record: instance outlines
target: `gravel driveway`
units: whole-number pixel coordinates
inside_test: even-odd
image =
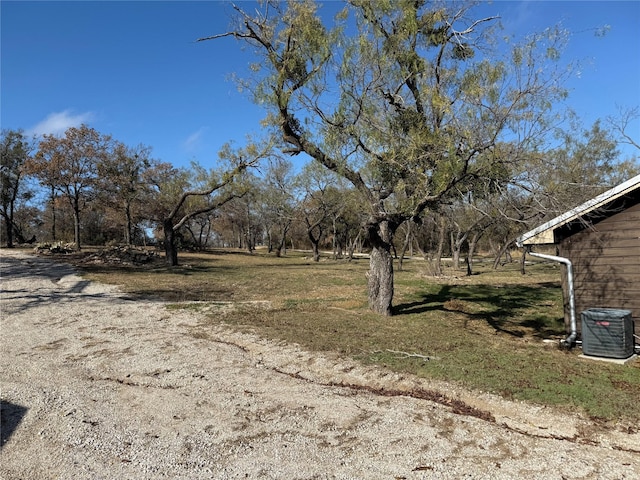
[[[584,419],[487,395],[470,393],[454,386],[393,374],[334,356],[306,352],[298,348],[231,331],[192,311],[168,311],[162,302],[132,300],[112,286],[91,283],[76,275],[70,267],[18,252],[1,250],[0,382],[2,405],[0,479],[259,479],[624,479],[640,478],[640,433],[617,426],[597,426]]]

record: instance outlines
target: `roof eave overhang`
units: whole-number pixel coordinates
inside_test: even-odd
[[[555,233],[557,229],[606,205],[640,187],[640,174],[623,183],[574,208],[522,235],[515,240],[518,247],[530,245],[547,245],[557,243]]]

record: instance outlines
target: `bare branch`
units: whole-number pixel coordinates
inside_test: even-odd
[[[456,31],[453,27],[452,23],[447,22],[447,24],[451,30],[452,34],[450,38],[455,37],[457,40],[459,36],[460,37],[464,38],[464,34],[465,35],[472,33],[479,24],[488,22],[501,18],[497,15],[495,16],[487,17],[476,21],[470,26],[466,29],[461,31]]]
[[[220,34],[218,34],[206,37],[202,37],[195,40],[195,42],[199,42],[217,39],[232,36],[236,38],[252,38],[250,35],[238,33],[240,32],[228,32]]]
[[[632,138],[628,131],[629,123],[636,119],[640,118],[640,107],[637,106],[629,109],[624,109],[618,106],[619,117],[615,118],[611,116],[607,117],[607,122],[611,127],[621,138],[621,143],[628,144],[640,149],[640,145],[636,139]]]
[[[417,358],[421,359],[425,361],[437,360],[441,359],[439,357],[424,355],[416,353],[410,353],[402,351],[399,351],[387,349],[387,352],[396,354],[401,358]]]
[[[232,200],[237,198],[241,198],[247,193],[232,193],[215,203],[194,211],[187,214],[178,222],[174,225],[173,230],[178,231],[188,220],[202,214],[210,212],[217,209]]]

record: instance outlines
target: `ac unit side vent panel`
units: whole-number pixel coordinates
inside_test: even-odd
[[[585,355],[622,359],[628,358],[634,354],[634,327],[631,312],[627,310],[595,308],[586,310],[581,313],[582,327],[582,348]]]

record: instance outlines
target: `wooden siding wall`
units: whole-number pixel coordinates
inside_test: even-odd
[[[637,203],[582,230],[561,240],[558,246],[559,255],[571,259],[574,266],[574,278],[576,310],[579,331],[581,327],[580,312],[590,308],[611,308],[631,310],[634,321],[636,335],[640,335],[640,203]],[[565,315],[565,324],[569,325],[568,311]]]

